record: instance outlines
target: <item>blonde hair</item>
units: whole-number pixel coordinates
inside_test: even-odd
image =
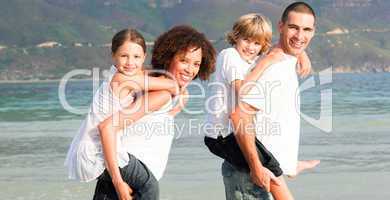
[[[272,27],[271,23],[268,18],[258,13],[250,13],[240,17],[234,24],[231,32],[228,33],[226,38],[228,42],[232,45],[236,44],[238,39],[243,38],[247,38],[255,40],[260,43],[262,47],[259,54],[262,54],[268,51],[271,46],[272,42]]]

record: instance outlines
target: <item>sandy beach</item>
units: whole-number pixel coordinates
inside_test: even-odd
[[[296,180],[287,181],[297,200],[381,200],[390,199],[390,192],[387,188],[390,182],[390,151],[389,146],[390,114],[390,74],[348,75],[334,76],[333,91],[333,129],[331,133],[326,133],[303,121],[299,159],[320,159],[321,163],[315,170],[299,175]],[[91,200],[96,182],[81,183],[67,179],[66,169],[63,164],[70,142],[80,126],[83,116],[70,113],[64,110],[58,102],[58,83],[32,84],[25,83],[0,85],[0,131],[0,193],[3,199],[28,200]],[[186,126],[176,133],[178,137],[173,143],[165,175],[160,182],[161,200],[173,200],[224,199],[224,191],[220,168],[221,160],[212,155],[203,144],[203,135],[198,134],[190,128],[197,124],[191,124],[190,118],[195,123],[202,123],[204,115],[192,115],[180,114],[175,120],[176,124]],[[88,105],[92,95],[91,81],[69,83],[68,99],[73,107],[82,108]],[[315,118],[318,113],[319,94],[315,91],[302,94],[302,111]],[[202,110],[204,105],[201,99],[189,100],[189,110]]]
[[[390,173],[386,172],[338,173],[336,172],[332,174],[309,173],[300,175],[296,180],[287,181],[294,195],[297,200],[326,200],[330,199],[335,200],[384,200],[390,198],[390,192],[387,188],[390,182]],[[46,180],[37,181],[27,180],[22,181],[8,180],[0,180],[0,186],[2,189],[2,199],[23,199],[36,200],[65,199],[80,200],[91,199],[95,184],[96,183],[92,182],[87,184],[64,180],[60,181]],[[186,178],[182,180],[174,180],[178,178],[167,174],[161,182],[161,200],[191,200],[206,199],[215,200],[224,199],[224,193],[222,181],[220,176],[216,175],[212,177],[204,177],[211,175],[206,173],[205,175],[195,174],[192,176],[185,174]],[[188,179],[192,177],[192,182]]]

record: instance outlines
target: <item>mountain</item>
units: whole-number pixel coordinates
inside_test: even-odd
[[[159,34],[176,24],[190,24],[202,31],[215,42],[215,46],[219,49],[228,46],[224,40],[224,35],[231,27],[237,17],[248,12],[260,12],[270,18],[274,27],[274,39],[279,38],[275,28],[283,8],[293,1],[287,0],[135,0],[15,0],[10,1],[0,0],[0,80],[58,79],[62,77],[69,69],[98,67],[107,68],[110,63],[110,52],[106,45],[116,31],[129,26],[136,28],[143,34],[148,41],[152,41]],[[332,65],[337,72],[371,72],[390,71],[390,30],[388,10],[390,10],[390,1],[384,0],[308,0],[318,15],[316,35],[308,51],[313,63],[314,69],[318,71]]]

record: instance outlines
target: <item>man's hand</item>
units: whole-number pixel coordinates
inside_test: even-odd
[[[120,182],[114,183],[114,184],[117,194],[120,200],[131,200],[133,199],[131,195],[133,191],[126,182],[122,181],[118,181]]]
[[[276,185],[280,185],[281,184],[279,179],[268,169],[264,167],[261,168],[263,169],[257,170],[251,170],[250,175],[252,180],[254,184],[258,185],[258,186],[263,188],[268,192],[270,192],[270,182],[273,181]]]

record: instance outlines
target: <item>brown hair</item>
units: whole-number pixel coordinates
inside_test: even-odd
[[[284,24],[287,21],[289,13],[293,11],[295,12],[302,13],[311,14],[316,20],[316,16],[314,11],[312,7],[308,4],[304,2],[295,2],[291,4],[290,4],[284,11],[281,18],[281,20]]]
[[[124,29],[115,34],[113,38],[112,39],[111,50],[112,54],[115,54],[119,47],[121,46],[127,41],[135,43],[139,45],[143,48],[144,53],[146,53],[146,46],[145,41],[142,35],[136,30],[131,28],[126,28],[128,29]]]
[[[257,41],[261,44],[261,49],[259,53],[260,55],[268,51],[272,44],[272,27],[271,23],[268,18],[260,14],[256,13],[251,13],[242,16],[235,22],[231,31],[227,35],[226,39],[231,45],[235,45],[240,38],[246,38],[253,39]]]
[[[168,70],[171,62],[176,54],[184,53],[191,48],[201,48],[202,52],[202,59],[200,68],[199,72],[195,78],[199,77],[202,80],[207,80],[210,76],[215,70],[215,62],[216,52],[210,41],[206,38],[204,34],[199,32],[195,29],[189,26],[185,25],[180,25],[172,28],[166,32],[160,35],[155,42],[152,53],[152,58],[151,62],[153,69]]]

